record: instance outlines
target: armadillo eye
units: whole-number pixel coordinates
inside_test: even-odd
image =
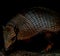
[[[10,26],[6,26],[6,29],[9,33],[12,29],[12,27]]]
[[[11,31],[12,30],[8,27],[6,28],[7,32]]]

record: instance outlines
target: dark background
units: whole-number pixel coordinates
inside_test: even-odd
[[[0,17],[1,21],[0,19],[1,23],[5,24],[5,22],[6,22],[18,13],[23,9],[25,8],[36,7],[34,6],[38,7],[39,6],[49,8],[55,11],[60,12],[60,5],[59,1],[55,1],[47,0],[49,1],[44,0],[46,1],[40,0],[21,0],[17,1],[19,0],[13,1],[2,1],[4,0],[0,1]]]

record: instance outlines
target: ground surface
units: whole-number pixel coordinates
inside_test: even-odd
[[[2,52],[0,52],[0,56],[46,56],[44,55],[49,56],[60,56],[60,54],[58,53],[50,53],[46,54],[48,53],[42,54],[35,52],[23,51],[17,50],[19,51],[12,52],[12,53],[8,55],[4,55],[4,53]]]

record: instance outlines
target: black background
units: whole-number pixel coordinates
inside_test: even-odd
[[[19,0],[13,1],[8,1],[10,0],[6,1],[2,1],[4,0],[0,1],[0,17],[1,21],[0,19],[1,22],[0,23],[5,24],[5,22],[7,22],[9,20],[23,9],[25,8],[36,7],[34,6],[39,7],[37,6],[49,8],[58,12],[60,12],[60,5],[59,1],[55,1],[47,0],[49,1],[44,0],[46,1],[40,0],[21,0],[17,1]]]

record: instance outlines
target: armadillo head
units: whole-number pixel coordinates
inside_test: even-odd
[[[11,39],[16,36],[15,31],[14,33],[14,28],[11,26],[7,25],[6,27],[3,27],[3,31],[4,37],[5,49],[7,49],[13,42]]]

